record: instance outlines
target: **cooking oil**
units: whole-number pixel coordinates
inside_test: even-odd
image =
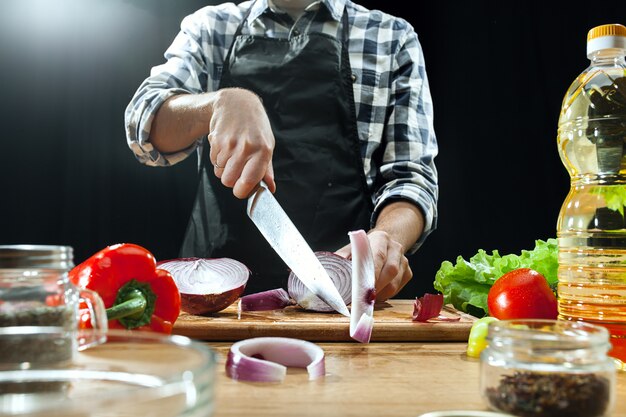
[[[612,347],[610,353],[616,360],[620,369],[626,371],[626,224],[625,219],[626,197],[626,57],[626,26],[609,23],[589,30],[587,41],[587,55],[591,62],[589,67],[574,80],[564,98],[559,119],[558,140],[558,151],[571,179],[571,187],[560,211],[557,226],[559,249],[559,270],[558,274],[559,318],[563,320],[582,321],[603,325],[610,331]]]

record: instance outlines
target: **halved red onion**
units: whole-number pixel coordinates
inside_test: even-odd
[[[238,341],[232,345],[228,354],[225,367],[227,376],[236,380],[256,382],[280,382],[284,380],[287,367],[306,368],[309,375],[309,381],[325,375],[325,367],[324,352],[318,345],[300,339],[279,337],[259,337]]]
[[[249,269],[241,262],[228,258],[180,258],[162,261],[157,264],[158,268],[168,270],[172,275],[181,295],[181,309],[187,313],[200,315],[218,312],[229,306],[237,300],[243,292],[250,275]]]
[[[315,254],[337,288],[342,298],[346,304],[350,304],[351,298],[351,284],[352,266],[350,260],[346,259],[335,253],[324,251],[315,252]],[[320,312],[331,312],[336,311],[310,291],[297,277],[292,271],[288,278],[288,293],[296,302],[299,305],[305,309]]]
[[[368,343],[371,337],[374,322],[373,317],[374,306],[376,297],[374,262],[369,240],[364,230],[350,231],[349,236],[351,244],[352,260],[352,300],[350,322],[350,336],[357,341],[364,343]]]
[[[258,311],[282,309],[290,305],[297,304],[282,287],[275,289],[247,295],[240,298],[238,306],[238,311]]]
[[[438,321],[459,321],[461,317],[458,315],[455,317],[448,317],[441,315],[444,302],[444,298],[443,294],[435,294],[425,293],[424,296],[415,299],[414,304],[414,308],[412,316],[412,320],[417,322]]]

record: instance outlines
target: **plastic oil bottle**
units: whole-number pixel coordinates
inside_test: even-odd
[[[563,320],[585,321],[605,326],[611,334],[612,349],[609,353],[616,361],[622,370],[626,370],[626,113],[626,27],[617,23],[595,27],[589,31],[587,39],[587,55],[591,64],[572,83],[563,100],[558,129],[558,148],[561,159],[568,171],[571,179],[571,188],[562,206],[557,223],[557,234],[559,246],[559,269],[558,274],[559,318]]]

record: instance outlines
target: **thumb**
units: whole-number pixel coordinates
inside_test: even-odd
[[[335,253],[340,256],[347,259],[351,259],[351,245],[349,244],[345,246],[336,251]]]

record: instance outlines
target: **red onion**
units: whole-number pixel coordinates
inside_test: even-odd
[[[357,341],[364,343],[368,343],[371,337],[374,321],[373,314],[376,295],[375,286],[375,281],[374,262],[369,240],[364,230],[350,231],[349,236],[351,244],[352,258],[352,300],[350,320],[350,336]]]
[[[412,320],[417,322],[438,321],[459,321],[461,317],[457,315],[457,317],[448,317],[441,315],[442,307],[443,309],[444,298],[443,294],[435,294],[425,293],[424,296],[415,299]]]
[[[351,297],[351,283],[352,267],[350,261],[332,252],[319,251],[314,253],[326,271],[338,290],[345,303],[350,305]],[[313,311],[324,312],[334,312],[335,310],[311,292],[297,277],[292,271],[288,278],[288,293],[302,308]]]
[[[238,311],[257,311],[281,309],[290,305],[294,305],[295,301],[291,299],[288,292],[281,288],[251,294],[241,297],[238,306]]]
[[[310,342],[298,339],[279,337],[260,337],[242,340],[233,344],[230,349],[226,362],[226,374],[232,379],[255,382],[282,382],[286,375],[286,367],[306,368],[309,375],[309,381],[325,375],[325,369],[324,352],[320,347]]]
[[[222,310],[234,303],[244,290],[251,271],[241,262],[227,258],[216,258],[212,259],[202,258],[181,258],[158,262],[158,268],[167,270],[171,273],[181,295],[181,309],[187,313],[200,315],[214,313]]]

